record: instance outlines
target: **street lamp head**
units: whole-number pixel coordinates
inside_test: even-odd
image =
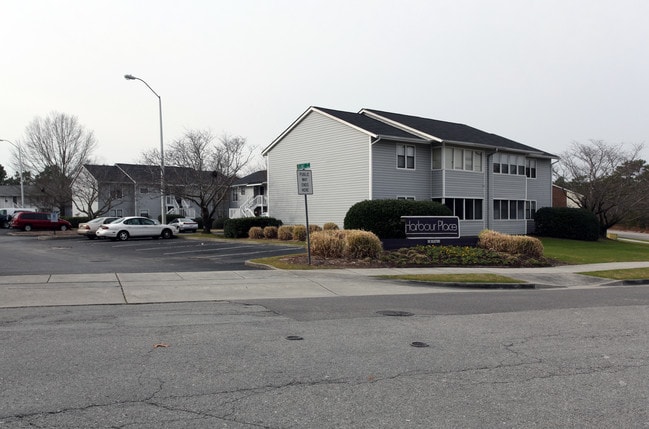
[[[125,76],[124,74],[124,78],[128,80],[136,80],[136,76],[135,78],[134,76],[130,74],[126,74]]]

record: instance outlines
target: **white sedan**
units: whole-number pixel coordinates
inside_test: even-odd
[[[131,237],[150,237],[155,239],[160,238],[170,238],[179,231],[175,227],[160,223],[155,220],[144,217],[132,216],[120,218],[108,224],[101,225],[97,230],[96,234],[98,238],[109,238],[113,240],[118,240],[123,241],[127,240]]]
[[[192,219],[188,218],[177,218],[168,223],[169,225],[177,227],[180,232],[188,231],[191,232],[196,232],[198,228],[198,223]]]

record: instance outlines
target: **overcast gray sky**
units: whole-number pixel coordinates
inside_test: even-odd
[[[185,129],[210,129],[217,135],[225,133],[247,137],[249,144],[263,149],[311,105],[351,111],[372,108],[467,124],[555,154],[563,152],[571,142],[602,139],[612,143],[649,143],[649,0],[424,0],[420,1],[352,0],[104,1],[2,0],[0,34],[0,138],[19,143],[29,122],[55,111],[77,116],[83,125],[94,132],[99,145],[95,160],[100,163],[135,162],[143,150],[159,147],[158,100],[141,82],[124,80],[127,72],[143,79],[162,96],[165,144],[181,136]],[[9,144],[0,142],[0,163],[13,172]]]

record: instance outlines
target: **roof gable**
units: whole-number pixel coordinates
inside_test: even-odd
[[[415,130],[426,135],[429,139],[441,141],[452,142],[471,143],[490,147],[542,154],[548,156],[552,155],[537,149],[492,133],[487,132],[462,124],[402,114],[368,109],[362,109],[361,114],[370,116],[379,120],[385,120],[397,126],[401,125]]]

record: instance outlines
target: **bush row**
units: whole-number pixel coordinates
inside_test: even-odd
[[[251,227],[248,231],[248,237],[252,239],[277,239],[285,241],[306,241],[306,225],[282,225],[280,226],[271,226],[261,227],[257,226]],[[328,230],[337,230],[340,228],[334,223],[331,222],[323,224],[323,228],[317,225],[309,225],[310,235],[317,231]]]
[[[271,226],[280,227],[282,224],[281,220],[270,217],[252,217],[250,218],[243,218],[227,219],[224,223],[224,236],[228,238],[242,238],[248,236],[249,230],[253,227],[266,228],[264,227]]]
[[[540,240],[533,237],[521,235],[509,235],[490,230],[482,230],[479,235],[478,247],[492,251],[516,255],[520,255],[532,258],[538,258],[543,256],[543,246]]]

